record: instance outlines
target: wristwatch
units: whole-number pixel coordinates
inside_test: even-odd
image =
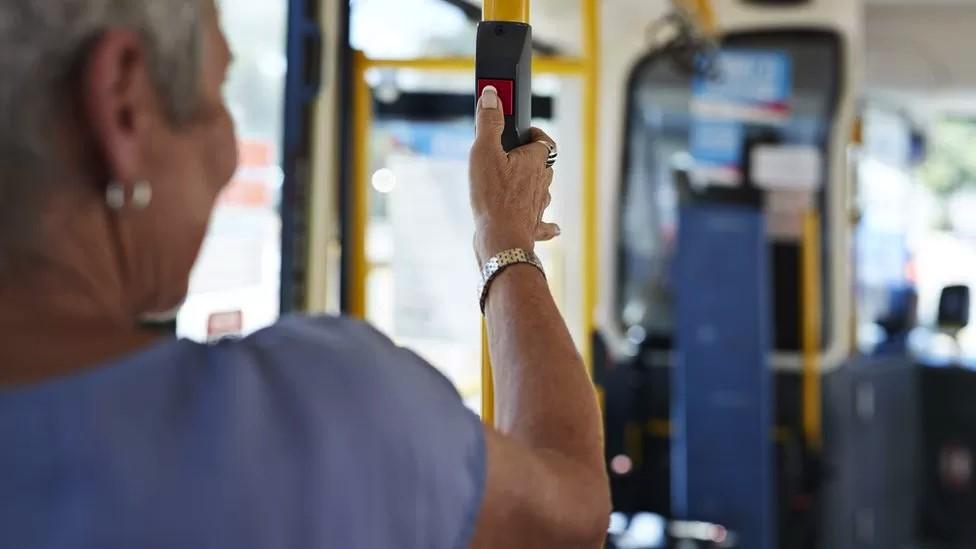
[[[507,268],[519,264],[528,264],[533,266],[540,270],[545,277],[545,269],[540,259],[534,252],[517,248],[504,251],[496,255],[487,261],[482,269],[482,280],[479,289],[479,299],[481,310],[484,315],[487,299],[491,284],[498,275]]]

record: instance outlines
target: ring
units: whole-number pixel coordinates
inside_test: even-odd
[[[549,151],[549,155],[546,164],[546,168],[552,168],[555,164],[558,156],[558,152],[555,145],[543,140],[537,141],[544,145]]]

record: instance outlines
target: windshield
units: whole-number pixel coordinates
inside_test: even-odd
[[[675,248],[679,199],[678,179],[692,164],[690,152],[692,77],[662,55],[654,55],[641,62],[632,73],[629,98],[623,185],[620,197],[617,312],[620,325],[638,343],[650,338],[670,338],[674,323],[671,271]],[[829,184],[828,149],[841,78],[835,71],[840,53],[839,39],[832,33],[813,32],[733,34],[724,40],[722,49],[740,52],[772,52],[789,57],[793,69],[790,117],[775,126],[745,123],[745,135],[761,135],[763,143],[782,145],[811,145],[823,151],[820,190],[816,198],[822,211],[827,211]],[[774,206],[791,200],[770,190],[764,194],[774,285],[772,292],[775,305],[776,349],[797,350],[800,345],[800,254],[802,217],[786,218]],[[824,270],[824,319],[830,318],[830,278]],[[831,246],[829,216],[824,216],[822,244],[825,255]],[[826,254],[821,264],[828,265]]]

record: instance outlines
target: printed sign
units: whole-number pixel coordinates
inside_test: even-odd
[[[715,75],[700,75],[694,80],[692,111],[696,116],[708,119],[723,119],[755,124],[776,124],[785,122],[790,116],[790,101],[793,84],[791,59],[786,53],[743,50],[723,50],[717,54]]]
[[[213,313],[208,320],[208,340],[214,341],[230,337],[235,337],[241,335],[243,328],[243,311],[228,311],[230,312]]]
[[[783,52],[742,50],[723,50],[717,54],[715,75],[698,75],[693,82],[691,145],[691,151],[695,161],[695,178],[711,185],[734,187],[742,184],[746,129],[751,126],[778,126],[787,122],[791,115],[790,103],[793,86],[791,58]]]

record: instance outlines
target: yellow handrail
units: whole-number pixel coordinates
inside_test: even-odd
[[[482,318],[482,419],[485,424],[491,426],[495,425],[494,378],[489,347],[489,340],[487,322]],[[529,19],[530,4],[529,0],[484,0],[483,17],[484,21],[503,21],[528,23]]]
[[[711,36],[717,35],[719,30],[716,14],[711,0],[672,0],[675,7],[684,11],[693,17],[704,34]]]
[[[486,322],[482,322],[482,420],[486,425],[495,426],[494,380],[491,365],[489,339],[489,335]]]
[[[370,157],[370,134],[372,122],[372,100],[371,91],[365,77],[365,73],[368,68],[368,60],[362,52],[354,52],[353,57],[354,72],[353,93],[353,136],[354,150],[351,174],[352,220],[350,224],[350,233],[347,243],[350,249],[343,250],[350,255],[347,300],[347,313],[355,318],[365,319],[367,311],[366,285],[369,269],[366,247],[366,233],[368,221],[369,203],[368,177]]]
[[[529,0],[484,0],[483,11],[483,20],[488,21],[499,21],[529,23],[530,5]]]
[[[802,416],[804,436],[810,449],[817,451],[822,449],[823,436],[822,429],[822,385],[820,362],[822,330],[821,245],[820,231],[821,227],[820,216],[814,209],[805,214],[803,225],[802,272],[802,321],[803,393],[803,412]]]
[[[582,355],[592,376],[593,370],[593,351],[592,338],[596,327],[599,279],[599,221],[598,164],[600,81],[601,56],[600,49],[600,17],[598,0],[581,0],[583,28],[583,54],[585,66],[584,78],[583,117],[582,201],[583,215],[583,264],[580,272],[584,273],[583,286],[584,290],[583,315],[586,331],[583,335]]]

